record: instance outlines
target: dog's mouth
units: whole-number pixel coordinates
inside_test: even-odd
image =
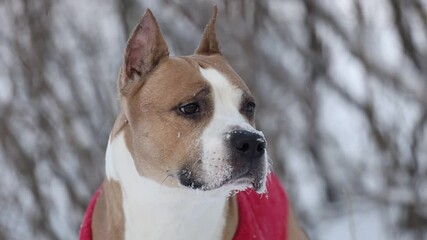
[[[265,188],[266,176],[268,174],[261,170],[257,170],[251,169],[242,175],[238,177],[233,178],[225,183],[223,185],[238,186],[239,190],[243,190],[249,187],[252,187],[256,192],[260,193],[264,192]]]
[[[261,193],[265,191],[265,187],[266,177],[267,174],[263,168],[259,167],[257,169],[249,168],[249,169],[233,171],[231,175],[222,177],[224,178],[220,181],[216,180],[216,181],[203,180],[198,173],[189,170],[185,168],[178,173],[178,178],[181,185],[188,188],[193,189],[204,191],[209,191],[221,188],[223,187],[228,189],[237,190],[243,190],[250,187],[254,189],[256,192]]]

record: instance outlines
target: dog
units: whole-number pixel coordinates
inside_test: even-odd
[[[117,83],[121,110],[111,132],[106,152],[106,176],[103,183],[94,196],[86,212],[80,233],[80,240],[139,239],[171,239],[182,240],[201,239],[205,240],[232,239],[306,239],[295,218],[286,195],[275,175],[269,172],[265,136],[255,128],[255,99],[245,83],[231,67],[221,53],[215,31],[217,11],[216,5],[204,32],[200,43],[193,56],[171,57],[153,13],[148,9],[134,30],[127,44]]]

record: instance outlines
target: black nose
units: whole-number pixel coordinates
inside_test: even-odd
[[[265,153],[266,142],[263,136],[259,135],[259,134],[247,131],[234,131],[230,133],[230,141],[232,150],[238,155],[246,159],[251,160],[259,158]]]

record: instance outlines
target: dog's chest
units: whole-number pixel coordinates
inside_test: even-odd
[[[148,239],[174,239],[179,240],[202,239],[221,239],[225,223],[225,208],[227,200],[227,191],[216,193],[209,193],[201,191],[189,191],[186,189],[165,187],[161,184],[147,178],[140,176],[135,169],[132,157],[130,153],[126,148],[123,134],[119,134],[107,147],[106,161],[107,177],[116,180],[120,180],[122,187],[123,210],[125,219],[124,230],[125,240]]]
[[[137,197],[130,197],[124,201],[125,225],[125,239],[174,239],[178,240],[199,239],[221,239],[225,221],[224,213],[225,203],[226,202],[206,199],[205,201],[183,198],[173,202],[164,195],[153,196],[136,201]]]

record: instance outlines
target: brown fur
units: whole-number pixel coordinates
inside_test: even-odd
[[[229,199],[224,212],[225,212],[226,222],[225,220],[225,225],[223,233],[223,240],[229,240],[233,239],[233,238],[238,226],[238,219],[239,221],[238,214],[238,207],[237,196],[235,195]]]
[[[137,170],[141,175],[154,179],[161,182],[171,174],[175,174],[185,165],[192,165],[199,160],[199,143],[194,140],[199,138],[211,118],[212,110],[209,110],[211,101],[210,88],[206,81],[202,79],[197,67],[181,58],[167,58],[150,74],[150,78],[145,81],[144,86],[134,95],[130,97],[122,97],[122,105],[126,110],[130,129],[129,133],[131,154],[134,159]],[[204,104],[205,114],[196,120],[183,118],[179,112],[179,105],[197,100]],[[177,184],[166,181],[166,185]],[[174,93],[165,95],[164,93]]]
[[[122,197],[122,193],[120,183],[116,181],[112,180],[105,180],[102,187],[103,188],[96,203],[93,215],[92,228],[93,239],[96,240],[100,239],[105,240],[117,240],[124,239],[124,232],[125,228],[124,223],[125,223],[124,218]]]
[[[287,227],[287,239],[292,240],[308,240],[307,234],[301,229],[299,225],[298,220],[294,215],[293,211],[291,206],[289,204],[289,210],[287,226],[284,227]]]

